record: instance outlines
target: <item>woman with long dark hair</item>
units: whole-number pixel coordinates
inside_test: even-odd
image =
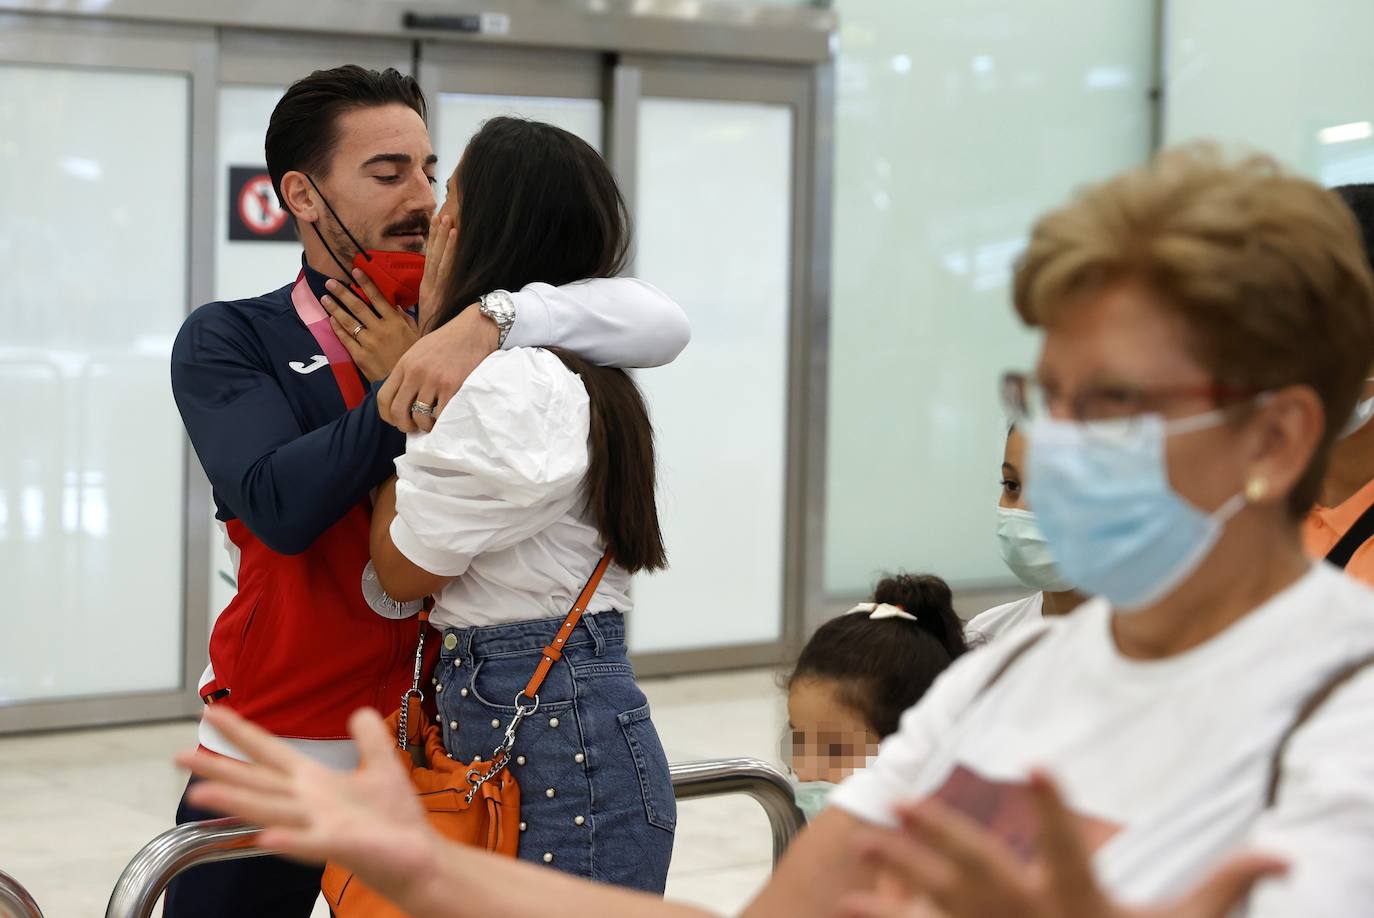
[[[373,514],[372,554],[377,580],[394,601],[434,596],[430,634],[442,647],[432,681],[448,751],[458,762],[480,761],[499,746],[522,691],[604,552],[614,559],[518,735],[510,764],[522,788],[520,858],[600,881],[662,893],[675,829],[675,803],[665,756],[626,653],[624,622],[631,574],[663,568],[666,557],[656,512],[653,432],[641,394],[624,371],[596,366],[569,353],[532,347],[495,352],[470,376],[427,433],[411,435],[396,478],[380,491]],[[448,278],[424,326],[432,331],[471,307],[500,321],[502,292],[540,282],[555,285],[618,274],[630,243],[625,203],[603,159],[583,140],[549,124],[496,117],[474,135],[448,184],[448,198],[439,215],[457,225]]]

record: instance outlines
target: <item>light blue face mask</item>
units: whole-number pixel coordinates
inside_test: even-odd
[[[1053,593],[1065,592],[1074,588],[1073,584],[1060,571],[1033,513],[1025,510],[997,507],[997,536],[1004,563],[1022,584],[1032,589]]]
[[[1034,420],[1023,428],[1028,441],[1027,496],[1061,571],[1082,593],[1105,596],[1118,611],[1143,609],[1169,594],[1199,567],[1217,541],[1226,522],[1245,506],[1245,498],[1238,493],[1213,514],[1200,511],[1174,492],[1169,483],[1165,449],[1168,436],[1214,427],[1225,419],[1221,411],[1166,422],[1160,415],[1142,415],[1118,421],[1083,423],[1045,419]]]
[[[799,782],[794,780],[793,787],[796,803],[809,823],[814,821],[826,805],[830,794],[838,786],[832,782],[818,781]]]

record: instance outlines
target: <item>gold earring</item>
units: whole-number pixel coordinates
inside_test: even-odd
[[[1248,502],[1253,503],[1258,503],[1264,500],[1268,492],[1268,483],[1266,479],[1260,476],[1256,476],[1249,479],[1246,485],[1245,494]]]

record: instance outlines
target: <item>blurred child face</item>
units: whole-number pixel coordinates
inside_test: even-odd
[[[865,767],[869,759],[877,754],[879,738],[855,709],[840,700],[839,685],[830,680],[804,678],[793,682],[788,694],[791,767],[800,782],[823,781],[838,784],[856,770]]]

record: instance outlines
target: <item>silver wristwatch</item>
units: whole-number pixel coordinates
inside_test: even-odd
[[[513,298],[509,292],[504,290],[496,290],[479,297],[479,309],[481,313],[490,319],[497,325],[499,334],[498,348],[503,347],[516,318],[516,308]]]

